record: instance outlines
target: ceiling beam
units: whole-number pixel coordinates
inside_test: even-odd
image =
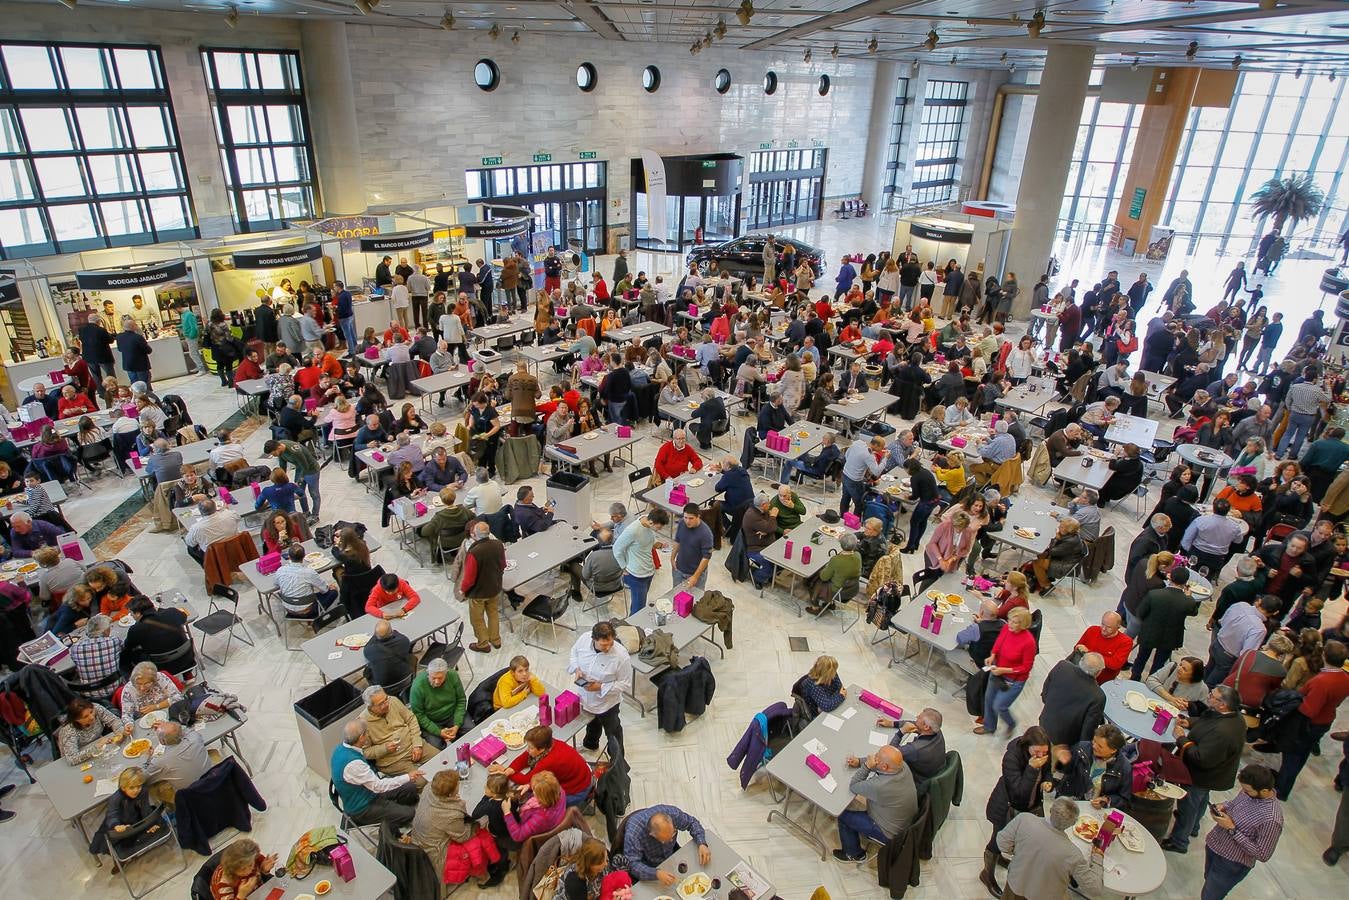
[[[861,3],[842,11],[821,16],[804,23],[783,30],[774,35],[753,41],[741,48],[747,50],[758,50],[767,49],[789,40],[803,37],[825,29],[853,23],[895,10],[900,10],[926,2],[928,0],[866,0]],[[774,15],[777,11],[756,11],[756,15]]]
[[[557,4],[562,10],[569,13],[588,27],[598,36],[604,39],[611,40],[626,41],[625,37],[609,17],[600,10],[599,5],[591,0],[560,0]]]

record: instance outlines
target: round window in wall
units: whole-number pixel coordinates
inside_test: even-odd
[[[771,70],[765,73],[763,80],[763,89],[765,94],[770,95],[774,94],[778,87],[778,75]]]
[[[722,68],[716,74],[714,80],[714,88],[718,94],[725,94],[730,88],[732,81],[731,74],[728,69]]]
[[[661,82],[661,74],[659,68],[653,65],[649,65],[644,68],[642,75],[642,86],[645,91],[649,93],[653,93],[657,91]]]
[[[474,82],[483,91],[493,91],[499,86],[501,74],[498,65],[491,59],[481,59],[476,64],[474,70]]]
[[[831,78],[827,75],[821,75],[818,80],[817,92],[821,96],[825,96],[828,94],[831,87]]]
[[[580,64],[576,71],[576,82],[579,89],[584,92],[588,92],[593,91],[597,84],[597,71],[593,64],[588,62]]]

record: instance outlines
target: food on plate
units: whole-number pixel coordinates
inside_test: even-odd
[[[692,873],[681,882],[678,888],[678,893],[681,898],[701,898],[711,889],[711,879],[704,873]]]
[[[1190,589],[1191,595],[1198,597],[1209,597],[1212,593],[1212,588],[1207,586],[1199,585],[1193,585]]]
[[[1073,827],[1074,834],[1081,839],[1085,841],[1093,841],[1097,837],[1101,825],[1100,821],[1086,816],[1081,816]]]
[[[692,487],[697,487],[702,485],[705,483],[705,479],[701,478],[696,478],[688,480],[687,484]]]
[[[589,440],[593,440],[597,439],[599,435],[598,432],[592,431],[584,434],[584,439]]]
[[[37,570],[39,564],[31,562],[21,563],[18,569],[19,574],[28,574]]]
[[[500,737],[509,750],[517,750],[523,747],[525,741],[523,733],[516,731],[508,731]]]
[[[510,723],[507,719],[499,719],[492,722],[488,729],[491,734],[500,738],[512,730]]]
[[[810,437],[810,432],[804,429],[797,432],[797,436],[804,439]]]
[[[117,625],[128,628],[135,624],[135,619],[132,615],[128,614],[117,621]]]
[[[944,600],[945,596],[943,592],[936,590],[929,590],[926,595],[930,599],[934,601]]]
[[[1130,824],[1126,824],[1116,831],[1116,837],[1121,845],[1128,851],[1138,853],[1143,851],[1144,847],[1144,843],[1136,828]]]
[[[337,643],[348,648],[355,650],[361,650],[369,641],[371,636],[366,633],[350,634],[342,638],[338,639]]]
[[[963,599],[960,595],[951,593],[952,594],[946,594],[944,598],[947,603],[953,606],[963,604]]]
[[[122,752],[125,758],[134,758],[142,755],[150,750],[152,745],[150,740],[143,738],[138,738],[129,742]]]
[[[140,718],[138,724],[143,728],[148,729],[160,722],[167,721],[168,716],[166,711],[158,710],[146,714]]]
[[[326,894],[331,891],[332,885],[330,881],[325,879],[318,882],[315,886],[315,893],[321,896]]]
[[[1124,704],[1130,709],[1137,712],[1144,712],[1149,709],[1148,698],[1140,692],[1131,690],[1126,693],[1124,699]]]

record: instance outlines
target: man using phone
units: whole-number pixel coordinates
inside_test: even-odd
[[[616,638],[615,630],[609,622],[597,622],[588,634],[581,635],[571,650],[568,669],[579,689],[581,709],[593,717],[587,724],[582,745],[588,750],[598,750],[601,729],[607,740],[611,738],[623,746],[623,731],[620,720],[621,686],[631,682],[632,668],[628,651]]]
[[[1216,826],[1209,831],[1206,840],[1205,878],[1200,900],[1222,900],[1250,873],[1257,861],[1268,861],[1277,847],[1283,827],[1283,813],[1275,789],[1275,772],[1264,766],[1252,764],[1243,768],[1237,777],[1240,791],[1234,798],[1221,804],[1207,804]]]

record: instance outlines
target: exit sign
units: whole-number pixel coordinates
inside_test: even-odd
[[[593,160],[597,159],[597,151],[580,151],[577,156],[581,160]]]
[[[1131,201],[1128,213],[1128,218],[1135,221],[1140,219],[1146,198],[1147,190],[1142,187],[1136,187]]]
[[[481,165],[486,166],[500,166],[503,162],[503,157],[499,156],[492,157],[481,157]]]
[[[702,168],[709,169],[714,169],[717,165],[717,161],[713,160],[703,160],[701,163]]]
[[[798,141],[788,141],[788,148],[796,148],[798,145]]]
[[[533,154],[533,161],[537,163],[542,163],[551,162],[552,158],[552,154]]]
[[[772,148],[772,142],[759,142],[759,150],[768,150]]]

